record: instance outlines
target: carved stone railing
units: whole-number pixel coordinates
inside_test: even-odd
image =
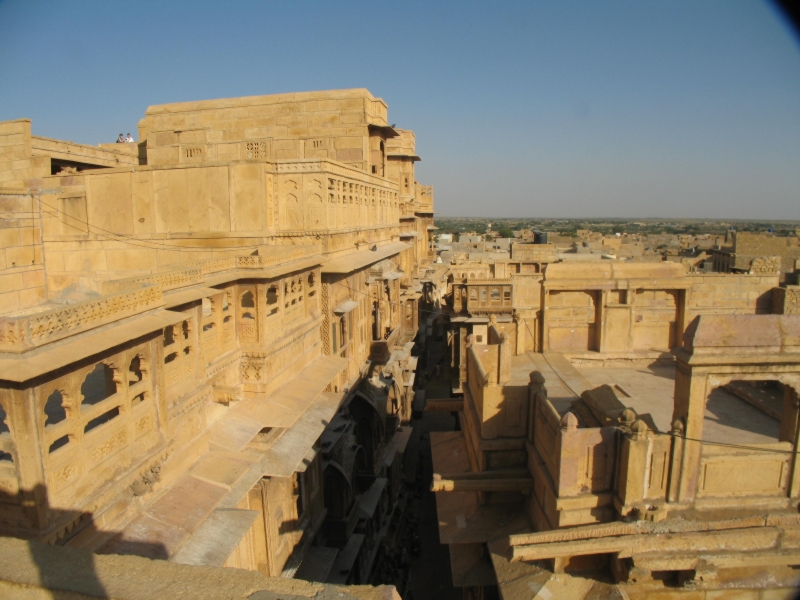
[[[150,286],[134,290],[110,295],[60,307],[29,315],[0,318],[0,351],[20,353],[32,348],[64,338],[68,336],[128,317],[159,306],[163,304],[161,288]]]
[[[298,260],[320,254],[323,248],[318,244],[297,246],[272,246],[267,254],[252,256],[230,256],[195,262],[166,271],[103,282],[102,288],[105,293],[110,293],[133,289],[148,285],[158,286],[165,291],[196,284],[201,283],[206,276],[216,273],[238,269],[261,269]]]
[[[378,187],[388,189],[394,192],[399,192],[398,185],[393,181],[380,176],[365,172],[355,167],[341,163],[317,159],[303,159],[287,161],[276,161],[275,168],[279,174],[287,174],[317,172],[325,172]]]
[[[284,264],[321,254],[322,248],[318,245],[276,247],[267,254],[252,256],[232,256],[201,261],[162,272],[104,282],[102,288],[104,296],[34,314],[14,317],[0,317],[0,352],[18,353],[164,305],[161,292],[202,282],[204,277],[210,274],[231,270],[261,269]]]

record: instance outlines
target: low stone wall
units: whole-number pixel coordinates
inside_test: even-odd
[[[142,600],[174,598],[248,600],[304,600],[310,598],[317,600],[401,600],[393,586],[337,586],[276,577],[267,577],[258,572],[227,568],[199,567],[143,558],[135,556],[97,555],[75,548],[50,546],[36,542],[28,542],[12,538],[0,538],[0,598],[32,600],[59,598],[78,600],[97,598],[120,600]]]

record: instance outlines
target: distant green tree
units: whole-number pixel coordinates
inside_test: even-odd
[[[497,234],[498,232],[502,238],[513,238],[514,236],[513,231],[508,227],[502,227],[497,230]]]

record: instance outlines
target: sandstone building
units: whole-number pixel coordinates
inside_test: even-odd
[[[139,144],[93,147],[33,136],[27,119],[0,123],[0,447],[0,534],[103,553],[139,555],[187,565],[234,566],[272,576],[295,576],[339,584],[368,583],[381,559],[383,539],[403,485],[403,453],[408,440],[415,358],[411,352],[423,305],[436,294],[426,273],[432,254],[433,190],[416,182],[414,133],[389,126],[386,103],[361,89],[169,104],[149,107],[139,125]]]
[[[497,585],[502,598],[714,598],[783,599],[796,587],[800,553],[800,465],[798,461],[800,366],[799,286],[780,284],[782,263],[755,259],[709,272],[630,248],[620,239],[589,239],[568,253],[534,235],[520,241],[468,239],[436,252],[433,189],[415,181],[416,136],[389,124],[386,103],[359,89],[179,103],[148,108],[139,126],[139,144],[88,146],[33,136],[28,120],[0,122],[0,534],[30,541],[0,539],[0,590],[8,595],[38,587],[85,596],[137,597],[149,590],[125,578],[125,570],[144,573],[165,597],[222,585],[231,597],[387,597],[393,590],[348,587],[383,580],[400,548],[412,417],[424,407],[424,383],[431,347],[443,343],[449,355],[450,395],[427,398],[427,410],[457,413],[458,430],[431,434],[440,541],[449,547],[453,582],[469,598],[483,598]],[[275,580],[275,576],[328,583],[329,587]]]
[[[457,412],[460,431],[432,433],[434,478],[441,542],[449,544],[453,583],[464,588],[465,597],[482,598],[488,586],[499,585],[502,598],[710,598],[785,598],[794,595],[800,559],[797,463],[800,317],[796,308],[796,286],[779,287],[779,273],[727,274],[691,272],[682,263],[612,260],[561,262],[550,244],[515,243],[503,259],[453,253],[448,269],[442,325],[449,331],[452,398],[427,398],[427,409]]]

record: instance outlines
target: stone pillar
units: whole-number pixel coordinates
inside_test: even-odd
[[[779,440],[792,442],[796,452],[800,445],[800,400],[798,394],[800,387],[800,379],[795,381],[783,383],[784,392],[783,409],[780,424]],[[789,497],[794,498],[800,497],[800,457],[794,452],[790,466],[791,476],[789,487]]]
[[[702,451],[702,440],[704,415],[708,390],[708,373],[704,370],[695,369],[679,361],[676,371],[673,420],[683,419],[685,426],[685,438],[681,460],[680,477],[677,501],[694,501],[697,490],[700,463]]]
[[[521,355],[525,353],[526,329],[526,324],[525,319],[518,314],[514,314],[514,319],[516,326],[516,348],[515,355]]]
[[[498,384],[504,384],[511,380],[511,357],[512,353],[507,333],[503,332],[500,335],[500,341],[498,347]]]
[[[37,405],[34,387],[23,390],[10,390],[11,402],[7,412],[7,420],[16,452],[15,458],[23,509],[35,528],[41,531],[47,527],[49,520],[49,504],[47,496],[46,481],[43,465],[43,453],[38,423],[44,416],[40,414],[37,420]]]

